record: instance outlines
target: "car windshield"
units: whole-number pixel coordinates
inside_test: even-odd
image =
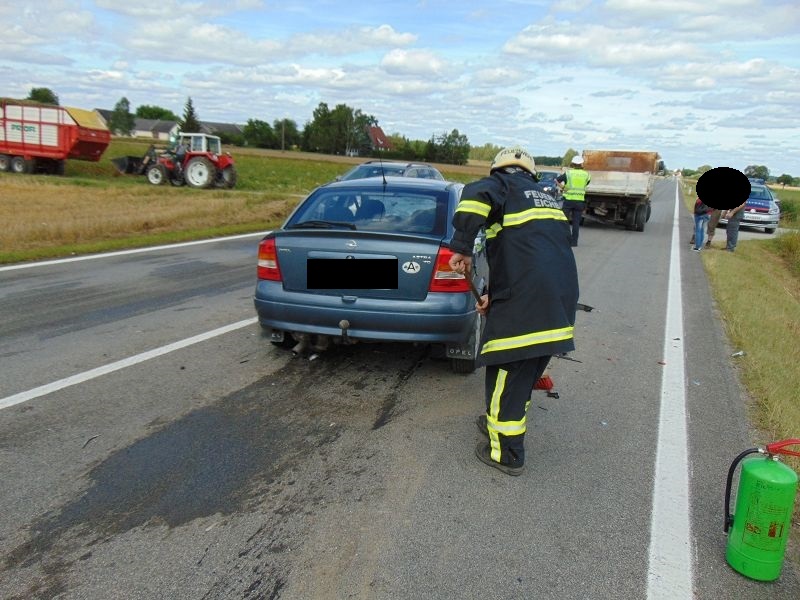
[[[752,185],[751,188],[751,192],[749,196],[749,200],[772,200],[771,196],[769,192],[765,187]]]
[[[321,227],[328,223],[333,227],[339,226],[371,231],[430,234],[440,236],[445,235],[448,197],[447,190],[407,190],[385,191],[377,187],[374,191],[333,189],[319,190],[306,200],[286,224],[286,228]]]

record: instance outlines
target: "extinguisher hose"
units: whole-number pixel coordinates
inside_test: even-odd
[[[724,531],[726,534],[733,523],[733,516],[730,512],[730,500],[733,476],[736,468],[741,461],[748,455],[762,452],[762,448],[752,448],[742,452],[735,458],[728,471],[725,496],[725,518]]]

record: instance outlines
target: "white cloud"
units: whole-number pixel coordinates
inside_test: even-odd
[[[51,87],[66,105],[110,107],[123,95],[134,105],[156,104],[180,113],[189,95],[203,119],[244,122],[249,118],[272,119],[287,117],[304,124],[320,101],[332,106],[343,103],[374,115],[387,130],[418,140],[456,128],[475,144],[523,142],[538,154],[562,155],[568,146],[608,144],[663,148],[670,164],[690,166],[738,160],[731,153],[750,146],[743,136],[756,131],[767,140],[760,163],[800,175],[796,154],[800,132],[794,113],[800,102],[800,14],[795,0],[720,0],[712,5],[686,0],[665,0],[658,4],[643,0],[499,0],[489,9],[425,2],[404,12],[349,3],[312,0],[282,4],[257,0],[136,0],[43,0],[18,3],[0,2],[0,18],[8,34],[0,38],[0,83],[6,95],[25,96],[31,87]]]
[[[381,68],[389,74],[396,75],[435,76],[442,74],[443,70],[445,66],[445,62],[434,53],[422,50],[409,50],[395,49],[386,54],[383,58],[380,63]]]

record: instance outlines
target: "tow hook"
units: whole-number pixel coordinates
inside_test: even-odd
[[[351,343],[348,337],[348,330],[350,325],[349,320],[343,319],[338,323],[341,330],[342,343],[345,344]]]

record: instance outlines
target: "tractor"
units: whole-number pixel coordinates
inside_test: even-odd
[[[144,174],[152,185],[161,185],[168,182],[175,186],[187,185],[194,188],[214,187],[232,188],[236,185],[237,175],[231,153],[222,153],[220,137],[197,133],[180,133],[173,149],[159,152],[152,144],[143,157],[122,157],[111,160],[120,172],[125,173]]]

